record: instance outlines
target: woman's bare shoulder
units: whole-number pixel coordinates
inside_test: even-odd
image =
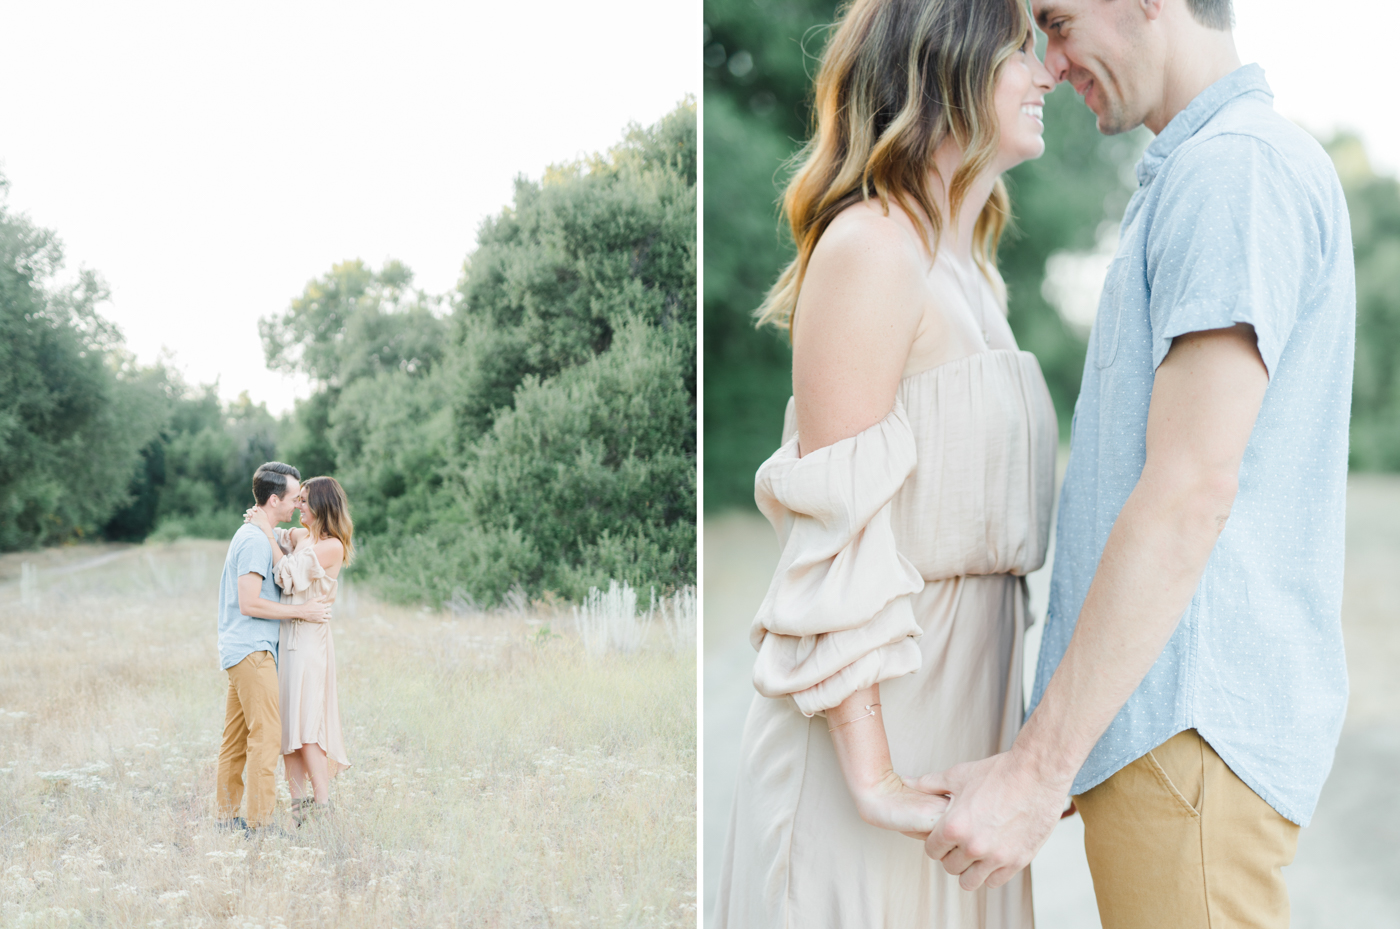
[[[834,219],[818,241],[809,260],[798,303],[797,317],[819,318],[823,329],[853,326],[906,329],[912,334],[922,312],[922,298],[926,288],[927,260],[909,219],[895,206],[886,215],[876,200],[850,206]]]
[[[928,301],[928,261],[913,223],[894,206],[887,216],[875,201],[850,206],[834,219],[815,247],[802,286],[793,323],[793,381],[802,454],[864,430],[889,412]]]
[[[323,566],[339,563],[344,558],[344,545],[340,540],[333,537],[327,537],[316,543],[314,547],[317,557]]]
[[[828,269],[844,276],[852,273],[869,280],[884,280],[893,276],[902,280],[921,280],[928,270],[928,256],[920,241],[917,229],[909,218],[895,205],[886,213],[877,201],[867,201],[849,206],[835,217],[820,237],[809,260],[807,279]]]

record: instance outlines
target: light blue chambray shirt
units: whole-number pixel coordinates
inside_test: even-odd
[[[1348,212],[1335,170],[1319,143],[1273,111],[1271,92],[1258,65],[1247,65],[1213,83],[1167,125],[1136,166],[1140,186],[1127,209],[1089,342],[1060,505],[1050,600],[1031,707],[1037,704],[1071,637],[1106,540],[1144,465],[1146,423],[1154,375],[1176,335],[1251,323],[1271,379],[1240,469],[1237,497],[1187,612],[1155,664],[1092,751],[1071,788],[1083,793],[1177,733],[1194,727],[1247,785],[1290,821],[1307,825],[1332,762],[1348,698],[1341,626],[1345,491],[1355,325],[1355,283]]]
[[[279,621],[246,616],[240,613],[237,586],[239,578],[248,573],[261,574],[260,597],[280,603],[281,591],[273,577],[274,566],[271,546],[265,534],[252,524],[245,524],[237,530],[229,546],[221,579],[218,607],[218,643],[222,668],[227,670],[240,662],[252,652],[267,650],[277,659],[280,625]]]

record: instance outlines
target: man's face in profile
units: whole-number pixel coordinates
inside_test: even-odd
[[[281,495],[274,495],[269,498],[268,504],[264,507],[276,523],[289,522],[296,508],[301,489],[299,481],[290,476],[286,476],[286,491]]]
[[[1047,37],[1044,64],[1056,82],[1068,81],[1096,116],[1099,132],[1110,135],[1128,131],[1142,124],[1146,112],[1144,84],[1151,67],[1151,54],[1145,46],[1142,11],[1137,0],[1033,0],[1032,11],[1037,24]]]

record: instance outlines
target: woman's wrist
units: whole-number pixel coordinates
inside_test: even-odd
[[[858,799],[883,792],[893,780],[898,781],[891,762],[877,685],[856,692],[836,706],[827,710],[827,726],[845,779],[852,795]]]

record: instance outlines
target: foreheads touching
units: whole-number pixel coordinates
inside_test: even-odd
[[[279,511],[285,509],[286,513],[280,521],[290,518],[290,513],[300,488],[300,471],[293,466],[280,462],[269,462],[260,466],[256,471],[253,478],[253,493],[258,506],[267,508],[270,504]]]

